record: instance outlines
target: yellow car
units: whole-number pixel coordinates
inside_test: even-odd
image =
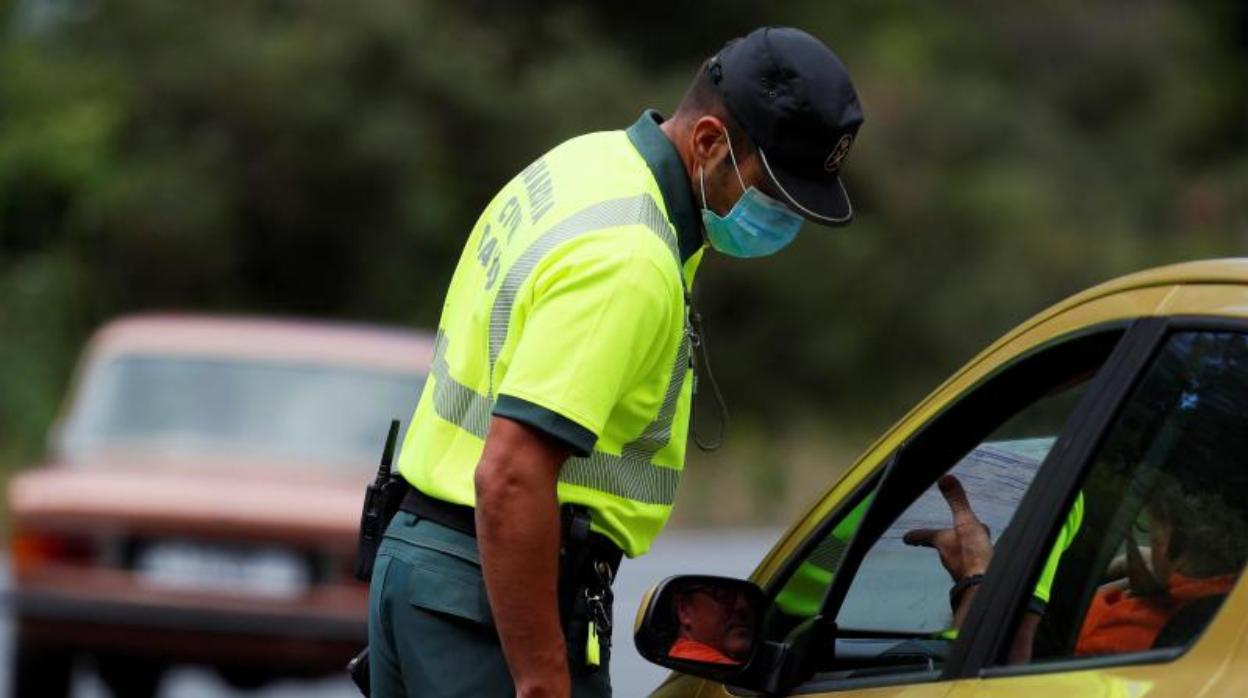
[[[748,581],[689,576],[666,579],[642,601],[634,639],[645,659],[677,671],[651,695],[662,698],[709,698],[737,695],[964,697],[983,696],[1139,697],[1248,695],[1248,592],[1237,584],[1248,555],[1248,259],[1192,262],[1127,276],[1078,294],[1025,322],[972,360],[882,436],[781,539]]]

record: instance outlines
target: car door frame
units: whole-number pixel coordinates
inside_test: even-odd
[[[1012,624],[993,625],[991,619],[1005,617],[1024,603],[1028,583],[1033,580],[1076,492],[1087,464],[1116,415],[1170,331],[1170,323],[1164,317],[1144,317],[1107,323],[1087,329],[1095,331],[1123,325],[1127,326],[1061,430],[1021,502],[1018,510],[998,543],[999,561],[986,574],[982,593],[976,595],[947,662],[935,676],[928,673],[902,673],[865,680],[841,679],[799,684],[800,693],[951,680],[977,676],[984,667],[990,666],[1008,642]],[[862,561],[877,536],[868,533],[880,525],[881,507],[873,502],[849,544],[823,602],[821,617],[834,620]],[[878,492],[885,492],[898,460],[914,440],[907,439],[876,468],[878,473],[865,477],[855,493],[878,478]],[[783,580],[802,559],[801,552],[813,545],[827,526],[821,526],[772,580]],[[1027,353],[1037,352],[1074,338],[1068,334]],[[847,508],[838,505],[825,523],[830,526]],[[968,388],[949,404],[979,389],[983,383]],[[861,497],[853,496],[845,503],[853,507]],[[919,429],[927,429],[938,415]],[[773,595],[775,583],[768,585]]]
[[[1038,572],[1043,560],[1028,559],[1026,555],[1043,556],[1061,524],[1062,515],[1094,465],[1092,461],[1138,384],[1172,336],[1189,332],[1233,333],[1248,336],[1248,319],[1230,316],[1204,315],[1175,315],[1148,318],[1152,346],[1148,346],[1150,337],[1141,336],[1135,351],[1140,363],[1127,383],[1125,374],[1120,387],[1126,388],[1103,413],[1107,419],[1086,442],[1074,445],[1080,450],[1068,457],[1066,470],[1052,474],[1055,482],[1046,482],[1046,492],[1037,492],[1033,502],[1028,502],[1026,495],[1020,504],[1019,515],[1026,514],[1032,524],[1046,529],[1046,535],[1038,541],[1033,537],[1018,541],[1017,547],[1007,551],[1010,573],[1004,583],[1026,586]],[[975,599],[967,617],[968,622],[974,615],[979,627],[997,635],[995,644],[971,638],[963,649],[960,678],[999,678],[1167,662],[1177,660],[1197,644],[1199,636],[1186,645],[1096,657],[1072,657],[1036,664],[1009,666],[996,663],[1013,623],[990,624],[990,618],[1013,618],[1023,606],[1018,598],[1007,598],[1004,591],[996,590],[998,594]],[[1207,632],[1218,619],[1221,609],[1201,634]],[[1065,485],[1065,495],[1057,488]]]
[[[1007,619],[1015,618],[1036,578],[1076,496],[1094,456],[1117,417],[1172,330],[1166,317],[1148,317],[1135,320],[1095,379],[1086,397],[1070,416],[1074,429],[1063,429],[1019,505],[1012,523],[1003,533],[996,549],[1003,552],[986,573],[981,591],[973,600],[964,624],[973,630],[963,635],[953,649],[945,679],[977,677],[984,668],[992,666],[1010,640],[1015,624]]]

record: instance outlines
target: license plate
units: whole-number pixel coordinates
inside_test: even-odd
[[[150,545],[140,550],[135,560],[135,572],[140,582],[148,586],[166,589],[215,592],[274,598],[288,598],[298,596],[306,591],[310,582],[310,571],[306,558],[282,548],[235,549],[180,542],[163,542]]]

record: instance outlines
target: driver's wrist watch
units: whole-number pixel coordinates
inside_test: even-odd
[[[957,581],[950,590],[949,597],[951,609],[956,613],[958,608],[958,604],[961,597],[966,590],[983,582],[984,574],[972,574]]]

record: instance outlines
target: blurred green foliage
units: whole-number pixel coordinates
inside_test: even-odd
[[[624,3],[335,0],[0,0],[6,30],[0,36],[0,464],[36,458],[81,344],[95,326],[120,313],[161,309],[287,314],[433,326],[459,248],[478,211],[505,180],[549,147],[580,132],[627,126],[645,106],[671,110],[700,62],[728,39],[763,23],[800,25],[828,42],[851,69],[868,117],[846,170],[858,220],[845,230],[810,229],[789,251],[760,262],[708,258],[697,295],[711,334],[716,370],[745,433],[778,437],[796,423],[815,439],[842,439],[875,431],[988,341],[1046,305],[1099,280],[1160,263],[1239,253],[1248,237],[1248,8],[1231,0],[1193,4],[1181,0],[921,3],[893,0],[685,3],[640,0]]]

